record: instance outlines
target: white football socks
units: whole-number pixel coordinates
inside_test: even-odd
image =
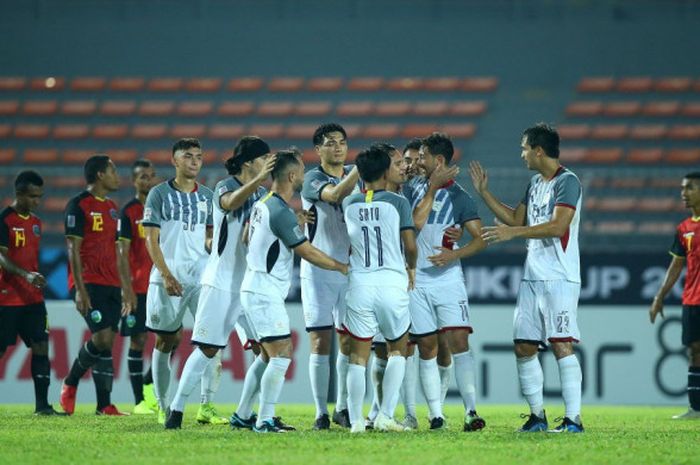
[[[467,351],[457,354],[453,354],[456,383],[464,404],[465,412],[468,413],[473,410],[476,411],[476,380],[473,355],[471,351]]]
[[[348,403],[349,417],[352,426],[364,421],[363,416],[363,404],[365,395],[366,383],[365,378],[367,369],[363,366],[354,364],[349,364],[347,368],[346,385],[347,385]]]
[[[171,376],[170,361],[170,353],[162,352],[155,348],[154,349],[152,359],[152,372],[154,388],[154,392],[160,408],[164,413],[167,406],[167,393]]]
[[[534,356],[517,358],[516,361],[521,390],[527,401],[530,407],[531,413],[541,417],[543,416],[543,389],[544,377],[542,368],[537,355],[532,355]]]
[[[336,406],[336,411],[339,411],[347,409],[347,386],[346,379],[348,371],[349,357],[343,354],[339,350],[336,361],[336,367],[337,379],[336,383],[337,387]]]
[[[316,418],[328,413],[328,396],[330,373],[329,355],[323,355],[311,353],[309,359],[309,373],[313,398],[316,408]]]
[[[222,365],[221,361],[222,357],[222,350],[219,350],[215,356],[211,359],[211,363],[206,367],[204,372],[201,376],[201,403],[204,404],[212,401],[219,387],[222,374]]]
[[[260,405],[259,415],[256,424],[259,429],[265,421],[270,420],[274,417],[276,403],[277,403],[284,384],[286,372],[292,359],[279,357],[271,357],[261,380]]]
[[[437,362],[437,357],[427,360],[419,359],[419,376],[424,395],[428,404],[429,412],[429,418],[432,419],[438,417],[442,417],[440,378]]]
[[[399,393],[405,372],[406,360],[402,355],[395,355],[389,357],[384,374],[382,384],[382,394],[383,398],[381,404],[381,412],[389,418],[393,418],[396,407],[399,397]]]
[[[444,404],[449,387],[451,382],[451,378],[453,365],[451,364],[445,367],[441,366],[438,363],[438,368],[439,372],[441,389],[441,402],[444,406]]]
[[[262,377],[266,370],[268,364],[264,362],[261,356],[257,356],[249,368],[246,373],[239,403],[235,413],[242,419],[249,419],[252,414],[256,394],[259,392]]]
[[[387,361],[375,356],[372,363],[371,374],[372,383],[374,388],[373,399],[371,408],[367,418],[371,421],[374,421],[380,409],[383,397],[382,388],[382,383],[385,371],[387,365]]]
[[[208,358],[202,351],[195,347],[193,351],[189,356],[184,366],[182,375],[176,392],[170,405],[171,410],[183,412],[187,399],[199,382],[203,379],[203,375],[210,363],[214,363],[216,361]]]
[[[574,421],[580,416],[581,410],[582,382],[582,371],[578,360],[576,356],[573,354],[562,358],[557,361],[559,369],[559,373],[563,398],[565,406],[565,416]]]
[[[415,354],[406,358],[406,368],[403,383],[401,389],[401,394],[406,416],[410,415],[416,418],[416,398],[417,378],[418,372],[417,357]]]

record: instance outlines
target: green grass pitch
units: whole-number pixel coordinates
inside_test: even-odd
[[[231,431],[228,426],[200,426],[194,422],[197,405],[188,406],[182,431],[164,431],[153,416],[96,417],[90,405],[79,405],[73,417],[34,418],[31,405],[0,405],[0,464],[124,464],[135,465],[176,464],[325,465],[356,464],[364,465],[389,463],[400,465],[451,464],[507,465],[544,464],[700,464],[700,421],[674,421],[669,418],[683,409],[650,407],[584,407],[585,433],[577,435],[517,434],[513,431],[523,422],[517,415],[527,409],[523,406],[482,406],[478,412],[487,420],[487,429],[476,433],[461,433],[462,410],[454,404],[446,407],[449,429],[441,432],[427,431],[426,409],[419,409],[421,428],[418,432],[396,433],[369,432],[359,437],[337,427],[328,432],[310,431],[314,409],[305,405],[279,405],[277,413],[300,431],[281,435],[261,435],[246,431]],[[233,405],[218,405],[220,413],[230,415]],[[548,408],[551,424],[561,408]]]

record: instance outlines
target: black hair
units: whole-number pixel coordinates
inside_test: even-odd
[[[132,165],[132,177],[135,173],[136,168],[149,168],[153,166],[152,162],[150,160],[146,159],[139,159],[135,161],[134,161]]]
[[[280,180],[287,173],[290,166],[301,165],[301,152],[295,148],[289,148],[291,149],[282,150],[277,152],[275,165],[271,173],[272,179],[276,181]]]
[[[549,158],[559,159],[559,150],[560,136],[555,128],[545,123],[539,123],[534,126],[526,129],[523,133],[526,139],[527,144],[532,148],[540,147]]]
[[[391,153],[398,150],[394,145],[389,143],[383,142],[374,142],[376,143],[371,144],[370,148],[374,147],[379,149],[384,150],[389,154],[391,155]]]
[[[454,148],[451,140],[447,134],[436,132],[434,132],[421,141],[421,145],[427,147],[432,155],[435,156],[442,155],[445,159],[445,161],[448,165],[451,161],[454,153]]]
[[[91,156],[85,163],[84,168],[84,178],[88,184],[92,184],[96,182],[98,178],[98,173],[102,172],[103,174],[107,169],[110,162],[109,156],[101,154]]]
[[[347,135],[345,130],[340,124],[336,123],[324,123],[317,128],[314,132],[312,140],[314,146],[322,145],[324,136],[325,136],[332,132],[340,132],[346,140],[347,139]]]
[[[403,153],[404,153],[408,150],[419,150],[420,148],[423,144],[423,139],[417,137],[412,139],[404,146],[402,154]]]
[[[19,173],[16,178],[14,184],[16,194],[17,193],[24,193],[28,191],[30,184],[38,187],[42,187],[44,183],[42,178],[36,171],[32,170],[26,170]]]
[[[391,150],[387,150],[387,144],[373,144],[368,148],[360,152],[356,159],[356,165],[362,180],[367,183],[376,181],[382,177],[389,168],[391,163],[390,156]]]
[[[268,144],[260,138],[256,136],[243,136],[238,142],[234,148],[233,155],[226,160],[224,165],[229,175],[237,175],[241,172],[243,163],[250,161],[258,157],[270,153],[270,148]]]
[[[685,175],[684,178],[685,179],[700,181],[700,171],[694,171],[696,172],[691,172]]]
[[[199,140],[195,138],[182,138],[174,143],[172,150],[173,157],[177,151],[186,150],[192,148],[197,148],[201,149],[201,144]]]

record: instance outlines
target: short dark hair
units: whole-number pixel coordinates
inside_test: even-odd
[[[28,191],[30,184],[38,187],[42,187],[44,183],[43,179],[36,171],[32,170],[26,170],[19,173],[16,178],[14,184],[16,194],[17,193],[24,193]]]
[[[237,175],[241,172],[243,163],[254,159],[265,154],[270,153],[270,148],[268,144],[260,138],[256,136],[243,136],[238,142],[234,148],[233,155],[226,160],[224,165],[229,175]]]
[[[376,142],[372,144],[371,144],[370,148],[374,147],[375,148],[379,149],[384,150],[391,156],[391,152],[398,151],[398,149],[392,144],[385,142]]]
[[[186,150],[192,148],[197,148],[201,149],[201,144],[199,140],[195,138],[182,138],[174,143],[172,150],[173,157],[177,151]]]
[[[700,181],[700,171],[694,171],[696,172],[691,172],[685,175],[684,178],[684,179],[688,179],[693,180]]]
[[[373,182],[379,180],[389,168],[391,163],[390,156],[390,152],[396,149],[387,150],[388,144],[373,144],[368,148],[360,152],[356,159],[356,165],[361,179],[365,182]]]
[[[301,153],[296,147],[283,150],[276,152],[276,162],[271,174],[273,180],[280,180],[287,172],[290,166],[301,164]]]
[[[548,157],[558,159],[559,157],[559,149],[560,137],[556,129],[552,126],[545,123],[539,123],[534,126],[526,129],[523,133],[523,136],[526,137],[527,144],[532,148],[541,147],[542,149]]]
[[[451,162],[454,152],[454,147],[451,140],[447,134],[438,132],[434,132],[421,141],[421,145],[428,148],[433,156],[442,155],[447,163]]]
[[[146,159],[139,159],[135,161],[134,161],[132,165],[132,176],[133,176],[136,169],[139,168],[149,168],[153,166],[152,162],[150,160]]]
[[[84,168],[84,177],[87,183],[91,184],[97,181],[98,175],[100,172],[104,173],[107,169],[109,165],[110,159],[108,155],[102,154],[92,155],[85,163]]]
[[[324,136],[325,136],[332,132],[340,132],[347,140],[347,135],[345,130],[340,124],[336,123],[324,123],[317,128],[314,132],[312,140],[314,146],[322,145]]]
[[[419,150],[420,148],[423,144],[423,140],[417,137],[412,139],[404,146],[402,154],[403,153],[404,153],[408,150]]]

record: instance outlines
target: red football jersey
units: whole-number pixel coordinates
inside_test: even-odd
[[[700,305],[700,217],[690,218],[686,219],[678,225],[673,245],[670,252],[674,255],[686,258],[686,275],[682,301],[683,305],[690,305],[695,306]]]
[[[9,259],[22,269],[31,272],[38,272],[39,254],[39,246],[41,235],[41,221],[34,215],[25,216],[18,214],[12,207],[6,207],[0,214],[0,246],[7,248],[7,255]],[[0,306],[23,306],[44,302],[42,290],[33,286],[20,276],[8,273],[0,268]]]
[[[135,294],[145,294],[148,288],[150,271],[152,267],[152,262],[147,250],[145,242],[145,232],[142,223],[144,208],[143,204],[135,197],[123,208],[120,216],[118,232],[119,239],[125,239],[130,241],[129,254],[129,264],[132,277],[132,283]]]
[[[65,233],[68,237],[73,236],[83,238],[80,253],[83,272],[83,279],[85,283],[110,286],[121,287],[116,260],[116,249],[118,214],[117,205],[109,198],[99,199],[87,191],[85,191],[69,201],[65,213]],[[69,288],[74,288],[74,278],[69,265]]]

